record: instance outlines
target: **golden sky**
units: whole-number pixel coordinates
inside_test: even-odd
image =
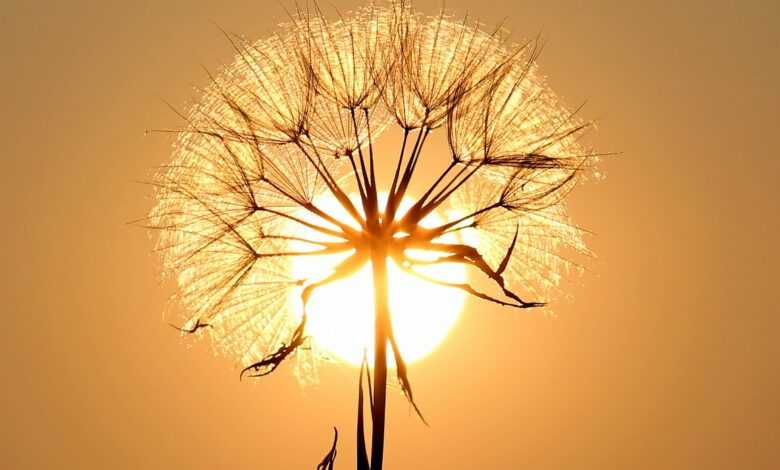
[[[590,272],[563,281],[572,298],[556,301],[554,318],[537,311],[513,311],[471,300],[446,342],[431,355],[409,367],[416,397],[432,427],[421,424],[396,388],[390,390],[386,464],[388,469],[472,469],[476,468],[603,469],[773,468],[780,459],[778,348],[777,240],[780,161],[778,147],[780,7],[774,2],[548,2],[449,0],[446,6],[455,13],[470,12],[490,25],[503,20],[519,39],[540,33],[547,42],[540,62],[553,87],[573,106],[587,100],[583,116],[600,121],[588,141],[601,151],[624,153],[604,161],[605,181],[581,185],[569,198],[575,222],[594,233],[587,241],[598,257],[586,262]],[[149,233],[125,223],[146,215],[153,203],[150,187],[139,184],[169,159],[171,137],[143,132],[181,125],[162,100],[184,109],[196,95],[192,88],[208,82],[202,66],[213,70],[232,59],[232,49],[215,25],[257,38],[268,35],[285,16],[280,3],[259,1],[108,4],[101,2],[17,2],[0,10],[2,165],[3,257],[3,385],[0,389],[0,463],[5,468],[312,469],[328,449],[334,424],[342,433],[336,469],[353,467],[356,369],[343,365],[324,366],[318,386],[301,388],[287,367],[260,381],[241,381],[230,359],[214,356],[207,344],[182,340],[162,319],[175,286],[161,278]],[[416,8],[433,13],[440,2],[419,0]],[[334,3],[344,11],[360,3],[341,0]]]

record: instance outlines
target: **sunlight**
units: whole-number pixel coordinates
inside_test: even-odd
[[[306,329],[317,347],[327,355],[357,365],[362,362],[364,350],[368,353],[369,364],[373,362],[374,324],[374,292],[371,266],[368,262],[361,270],[348,278],[335,282],[315,291],[309,302],[308,309],[309,318]],[[400,351],[407,363],[417,361],[433,351],[445,338],[459,317],[465,298],[465,293],[459,290],[435,285],[406,273],[388,258],[389,300],[393,326]],[[292,274],[297,277],[322,276],[347,255],[295,257],[292,266]],[[466,268],[458,263],[419,268],[420,273],[449,282],[466,282]],[[347,216],[333,198],[316,203],[331,214],[340,215],[340,220],[347,221]],[[438,225],[446,221],[433,213],[422,225],[429,226]],[[291,311],[300,311],[301,302],[297,292],[289,298],[295,304]],[[455,243],[459,241],[455,234],[441,237],[442,241]],[[414,251],[416,258],[436,257],[433,253]],[[401,206],[401,213],[414,202],[406,197]],[[388,367],[395,367],[391,353],[388,357]],[[306,237],[315,237],[315,233],[307,233]]]

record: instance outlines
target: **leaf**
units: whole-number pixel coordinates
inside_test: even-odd
[[[363,374],[367,367],[365,355],[364,353],[364,359],[361,365],[359,381],[358,400],[357,429],[357,470],[370,470],[370,468],[365,441],[364,422],[364,411]]]
[[[338,439],[338,431],[336,427],[334,427],[334,440],[332,446],[330,450],[325,456],[321,462],[317,465],[317,470],[334,470],[334,464],[337,454],[336,448]]]
[[[303,343],[306,338],[303,334],[306,322],[306,316],[304,312],[301,322],[293,333],[289,346],[283,343],[277,351],[267,356],[260,361],[244,368],[240,374],[240,380],[249,370],[256,372],[249,377],[261,377],[271,373],[291,354]]]
[[[512,241],[505,255],[495,273],[500,276],[505,270],[511,257],[513,251],[517,241],[519,230],[519,224],[518,224]]]
[[[410,382],[408,378],[406,364],[401,354],[394,337],[394,334],[391,329],[388,334],[388,338],[391,344],[396,364],[396,371],[403,393],[414,409],[418,416],[426,426],[430,426],[427,422],[413,398],[413,394]]]

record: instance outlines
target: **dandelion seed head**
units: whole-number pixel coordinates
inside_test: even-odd
[[[385,221],[394,243],[418,243],[445,251],[503,283],[510,303],[520,301],[515,291],[545,300],[559,289],[563,274],[581,269],[572,257],[588,254],[581,232],[568,217],[563,199],[597,159],[579,140],[589,125],[563,104],[546,82],[535,61],[538,51],[534,44],[511,45],[502,29],[487,31],[479,23],[442,14],[430,17],[415,12],[403,1],[382,6],[374,4],[330,21],[320,11],[296,14],[279,34],[254,42],[229,34],[237,58],[212,78],[197,104],[185,115],[186,125],[178,136],[171,163],[157,175],[157,203],[150,215],[151,225],[160,232],[157,244],[165,270],[177,280],[186,329],[208,324],[197,333],[209,335],[217,350],[247,366],[269,356],[286,357],[285,347],[295,348],[296,376],[310,381],[324,353],[308,342],[292,345],[305,314],[290,299],[317,285],[314,279],[296,279],[291,262],[320,248],[362,254],[360,231],[368,230],[368,191],[372,182],[365,160],[374,157],[373,143],[395,122],[407,135],[423,136],[436,127],[445,128],[452,164],[420,202],[420,212],[437,210],[453,221],[439,231],[417,231],[420,222],[411,211]],[[350,214],[356,219],[344,224],[317,209],[318,198],[331,197],[350,207],[340,196],[360,193],[363,205]],[[448,241],[451,233],[479,254],[474,254]],[[320,230],[322,239],[301,241],[302,233]],[[403,258],[399,265],[411,270],[416,261]]]

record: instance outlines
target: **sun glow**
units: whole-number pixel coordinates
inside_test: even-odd
[[[315,345],[327,355],[359,366],[366,351],[369,363],[373,363],[374,325],[374,292],[372,270],[370,262],[353,275],[316,290],[310,299],[307,307],[308,317],[306,332],[312,339]],[[421,359],[434,350],[445,338],[459,317],[465,298],[463,291],[433,284],[405,272],[388,257],[388,280],[390,312],[398,346],[407,363]],[[349,255],[297,256],[292,265],[292,275],[301,278],[326,275],[339,262]],[[417,269],[421,274],[445,281],[462,283],[466,281],[466,270],[462,264],[444,264]],[[347,221],[348,217],[333,198],[316,203],[332,214],[338,214],[340,220]],[[446,221],[435,213],[427,217],[422,225],[435,226]],[[294,305],[290,312],[299,312],[302,307],[298,291],[289,298]],[[416,249],[413,254],[417,259],[436,258],[436,254]],[[446,242],[458,242],[456,235],[446,235],[440,239]],[[414,202],[404,198],[400,214]],[[394,362],[391,353],[388,357],[388,366],[393,368]],[[307,231],[306,237],[312,238],[318,235]]]

